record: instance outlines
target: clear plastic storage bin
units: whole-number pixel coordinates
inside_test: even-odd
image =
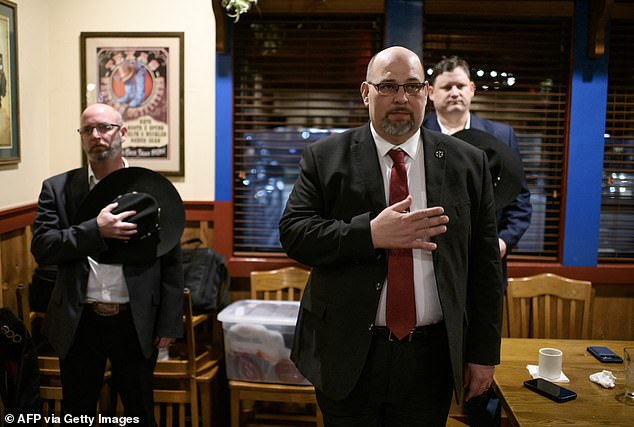
[[[299,372],[290,358],[290,354],[295,327],[299,309],[299,302],[288,301],[241,300],[233,303],[228,306],[218,314],[218,320],[222,322],[225,348],[227,375],[229,379],[272,383],[293,384],[300,385],[309,383]]]

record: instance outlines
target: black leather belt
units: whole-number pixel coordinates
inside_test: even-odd
[[[129,303],[111,303],[99,302],[95,301],[95,302],[85,304],[92,309],[92,311],[101,316],[114,316],[125,310],[129,309]]]
[[[395,337],[387,327],[383,326],[373,326],[371,330],[373,336],[385,339],[392,342],[412,342],[434,338],[442,336],[445,332],[445,325],[443,321],[435,324],[417,327],[411,330],[408,335],[401,340]]]

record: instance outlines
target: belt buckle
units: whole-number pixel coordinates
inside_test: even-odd
[[[114,316],[119,314],[119,304],[112,303],[92,302],[91,306],[94,312],[101,316],[107,316],[105,317]]]
[[[400,342],[404,340],[399,339],[393,334],[391,330],[388,329],[389,332],[388,337],[388,341],[391,342]],[[407,337],[407,341],[411,343],[413,338],[414,329],[411,329],[408,334]]]

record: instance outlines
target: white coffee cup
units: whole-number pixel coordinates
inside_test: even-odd
[[[553,348],[540,348],[539,352],[538,373],[540,377],[547,379],[555,379],[559,378],[562,370],[562,356],[563,354],[561,350]]]

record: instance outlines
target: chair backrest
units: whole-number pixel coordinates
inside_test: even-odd
[[[311,271],[295,267],[286,267],[280,269],[265,271],[254,271],[250,273],[251,291],[251,299],[278,300],[296,301],[300,299]]]
[[[509,278],[507,291],[509,335],[512,338],[561,338],[576,339],[589,338],[590,330],[590,317],[593,293],[592,282],[567,278],[549,273],[545,273],[529,277],[517,278]]]

